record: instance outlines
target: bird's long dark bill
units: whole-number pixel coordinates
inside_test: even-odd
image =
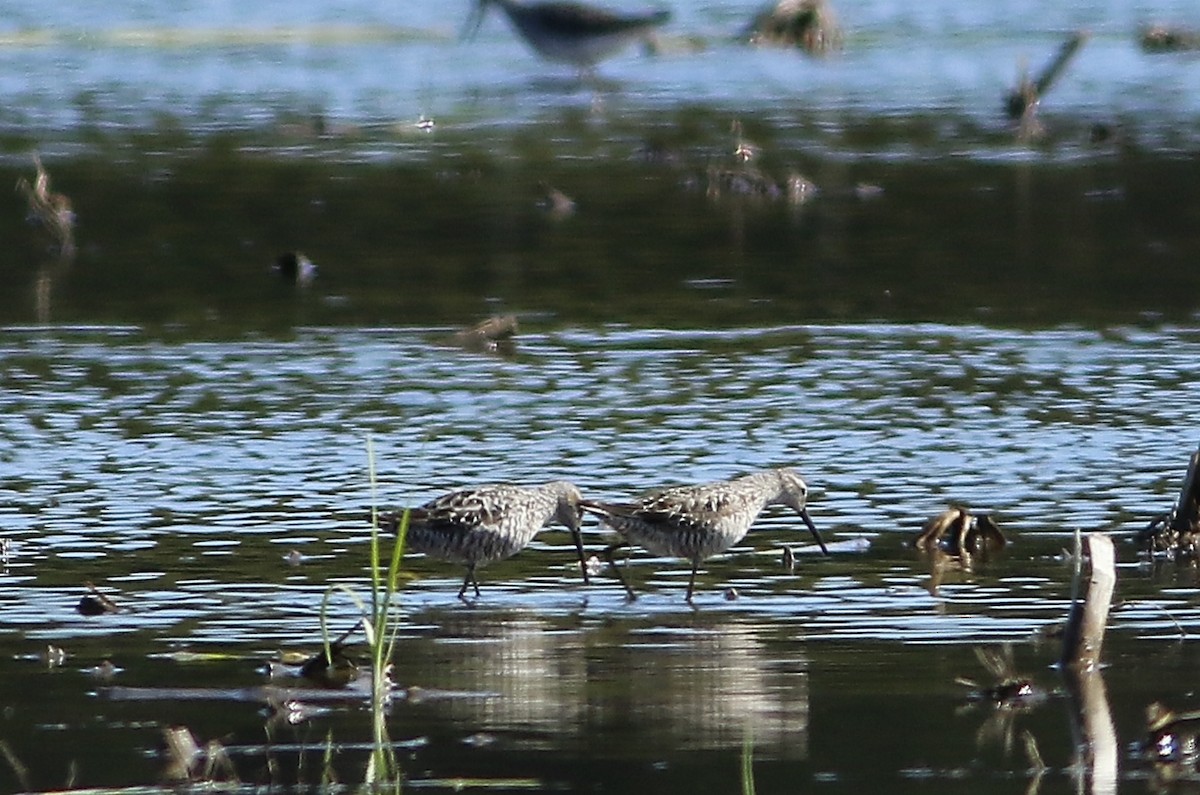
[[[812,534],[814,538],[820,547],[824,555],[829,555],[827,548],[810,516],[806,510],[801,510],[800,516]]]
[[[485,11],[485,6],[486,0],[473,0],[473,6],[470,14],[459,37],[461,41],[472,40],[477,33],[482,24]]]
[[[582,541],[581,529],[575,527],[571,532],[577,550],[581,571],[585,585],[590,584]]]

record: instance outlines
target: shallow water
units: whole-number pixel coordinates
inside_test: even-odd
[[[344,0],[337,3],[185,4],[96,9],[89,3],[7,3],[0,39],[4,78],[0,83],[0,126],[21,132],[115,125],[141,126],[174,117],[186,127],[256,126],[279,116],[325,115],[333,124],[413,123],[421,116],[478,129],[522,125],[557,114],[566,106],[588,109],[597,99],[566,70],[537,62],[496,11],[491,14],[473,42],[459,40],[470,3],[417,2],[386,5]],[[1146,141],[1169,145],[1193,141],[1198,101],[1190,88],[1200,67],[1196,58],[1146,55],[1137,48],[1138,29],[1153,22],[1195,26],[1194,7],[1179,0],[1144,0],[1135,3],[1095,0],[1051,5],[1018,1],[967,5],[944,0],[914,6],[889,0],[833,5],[847,36],[844,55],[817,62],[783,51],[746,49],[733,41],[760,4],[752,0],[656,4],[614,0],[611,7],[630,10],[665,5],[675,14],[661,34],[661,56],[646,59],[635,50],[601,67],[613,115],[644,116],[689,106],[713,106],[797,130],[820,126],[833,136],[856,119],[936,115],[948,136],[959,123],[998,129],[1002,94],[1014,84],[1022,68],[1037,70],[1070,32],[1089,29],[1092,39],[1049,97],[1047,112],[1085,121],[1120,122]]]
[[[0,536],[8,546],[0,573],[0,792],[100,786],[140,792],[168,782],[161,730],[178,725],[224,745],[241,790],[342,791],[366,782],[373,727],[360,691],[320,691],[268,679],[263,666],[279,652],[318,649],[321,602],[331,585],[332,632],[350,630],[368,586],[369,507],[413,504],[465,483],[569,479],[597,499],[794,464],[813,487],[809,508],[834,553],[822,559],[796,516],[772,508],[738,548],[702,567],[695,608],[685,604],[686,565],[635,551],[623,565],[640,598],[631,602],[604,566],[585,587],[561,528],[483,573],[480,600],[457,601],[461,571],[410,556],[397,611],[396,698],[386,721],[407,788],[440,790],[747,791],[749,768],[757,791],[1191,791],[1195,773],[1154,767],[1136,752],[1148,703],[1195,708],[1196,570],[1139,557],[1131,537],[1172,504],[1196,441],[1194,374],[1200,371],[1195,56],[1150,56],[1137,49],[1136,28],[1153,20],[1194,25],[1194,8],[1177,2],[838,4],[847,50],[824,61],[729,42],[756,4],[739,0],[678,6],[655,58],[633,51],[602,66],[594,83],[535,60],[495,14],[472,43],[458,41],[466,3],[345,3],[5,5],[0,30],[0,185],[33,178],[32,149],[74,205],[76,252],[65,257],[28,218],[21,194],[0,194]],[[1120,577],[1101,672],[1119,746],[1110,779],[1078,738],[1078,698],[1052,667],[1070,595],[1074,531],[1112,534]],[[1014,542],[999,556],[969,563],[918,554],[909,543],[923,522],[953,502],[992,514]],[[1043,104],[1044,139],[1023,144],[999,111],[1024,62],[1036,70],[1070,33],[1086,26],[1092,37]],[[1028,709],[997,708],[970,695],[994,682],[973,651],[1013,643],[1015,669],[1047,695]],[[456,347],[453,331],[508,311],[521,323],[514,350],[498,355]],[[269,266],[286,250],[304,250],[320,268],[310,285],[286,284]],[[92,618],[75,611],[89,581],[124,610]],[[766,176],[777,192],[735,191],[719,175]],[[293,725],[269,705],[289,697],[319,711]],[[735,165],[733,120],[759,152],[750,166]],[[555,214],[538,205],[552,186],[574,199],[574,213]],[[817,184],[816,197],[790,201],[783,186],[798,173]],[[587,525],[588,555],[602,553],[608,537]],[[1048,767],[1033,775],[1025,730]],[[784,545],[801,552],[795,572],[783,568]],[[48,644],[67,652],[62,665],[42,660]]]
[[[1194,439],[1186,376],[1200,359],[1200,337],[1186,329],[1033,332],[879,324],[690,333],[576,329],[521,337],[515,360],[463,352],[402,330],[300,329],[289,341],[169,342],[133,331],[9,329],[3,336],[3,467],[10,496],[0,518],[13,545],[0,584],[5,642],[6,739],[37,787],[52,786],[77,765],[77,785],[153,784],[161,773],[158,726],[181,724],[228,745],[243,782],[302,781],[328,741],[344,749],[333,764],[344,781],[360,778],[370,723],[361,709],[341,703],[297,729],[271,724],[265,752],[259,667],[277,650],[315,647],[321,597],[332,582],[366,593],[367,437],[377,454],[380,503],[396,507],[471,481],[569,478],[596,497],[618,497],[655,485],[722,477],[769,464],[798,464],[813,487],[812,516],[834,546],[832,558],[802,554],[795,574],[780,566],[782,544],[812,552],[806,533],[784,512],[772,511],[733,553],[704,566],[695,610],[682,602],[686,566],[636,553],[628,571],[642,597],[630,604],[610,572],[581,585],[565,532],[548,532],[522,555],[484,570],[482,599],[470,606],[454,599],[461,572],[414,555],[401,599],[397,680],[412,693],[394,707],[388,724],[409,780],[441,788],[454,778],[491,779],[495,788],[626,788],[635,779],[669,791],[718,780],[736,788],[743,743],[750,740],[760,786],[874,787],[1009,790],[1029,766],[1019,746],[1003,751],[1004,716],[971,702],[955,677],[989,680],[969,650],[976,644],[1016,643],[1019,670],[1053,692],[1057,641],[1035,639],[1065,615],[1071,567],[1062,559],[1075,528],[1116,533],[1121,569],[1105,673],[1122,744],[1140,737],[1142,708],[1157,697],[1186,707],[1187,694],[1168,684],[1194,662],[1186,638],[1200,630],[1193,571],[1140,563],[1128,536],[1171,503]],[[953,500],[993,513],[1016,540],[1001,557],[969,568],[919,556],[907,543],[920,524]],[[1033,732],[1050,769],[1047,792],[1069,785],[1072,748],[1061,696],[1016,721]],[[116,596],[123,613],[86,619],[73,611],[87,580]],[[355,609],[345,596],[334,596],[335,630],[349,629]],[[51,642],[72,655],[50,672],[36,656]],[[121,667],[110,685],[86,675],[103,658]],[[1122,754],[1127,780],[1151,775],[1147,765]],[[590,555],[606,543],[598,527],[585,533]],[[982,724],[1001,728],[976,742]]]

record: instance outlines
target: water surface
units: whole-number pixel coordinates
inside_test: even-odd
[[[595,82],[538,61],[495,15],[472,42],[458,41],[466,3],[334,4],[6,4],[0,31],[0,184],[33,178],[33,150],[75,208],[74,251],[66,253],[29,219],[22,194],[0,192],[0,530],[8,551],[0,572],[0,789],[140,788],[168,781],[161,731],[177,725],[225,746],[241,790],[340,791],[365,782],[372,723],[361,696],[268,681],[262,667],[281,651],[317,651],[321,602],[331,587],[332,632],[350,630],[368,585],[369,506],[402,507],[469,483],[567,478],[598,499],[792,464],[812,486],[811,512],[835,553],[821,559],[795,516],[772,508],[739,547],[701,568],[695,608],[683,602],[687,566],[634,551],[627,562],[634,603],[604,566],[585,587],[561,528],[482,574],[483,596],[471,605],[455,599],[462,571],[412,555],[398,600],[397,699],[386,719],[407,787],[434,790],[743,791],[749,768],[759,792],[1188,790],[1195,774],[1153,766],[1136,752],[1149,702],[1191,710],[1198,587],[1194,568],[1139,557],[1132,536],[1171,505],[1196,442],[1194,375],[1200,368],[1195,184],[1196,58],[1141,53],[1136,29],[1151,21],[1198,25],[1190,5],[1173,2],[838,4],[847,49],[825,61],[733,43],[753,2],[678,5],[655,58],[633,51],[602,66]],[[1101,673],[1120,751],[1111,783],[1091,763],[1078,733],[1078,697],[1051,667],[1060,652],[1051,632],[1070,604],[1074,531],[1110,533],[1117,545],[1119,582]],[[968,562],[918,555],[909,542],[923,522],[953,502],[992,514],[1013,540],[1001,556]],[[1000,112],[1003,94],[1081,27],[1092,37],[1041,107],[1045,137],[1024,142]],[[1036,707],[1013,711],[970,699],[993,681],[973,652],[1013,644],[1015,670],[1047,694]],[[502,356],[460,348],[451,334],[499,312],[518,316],[515,349]],[[290,284],[270,268],[282,252],[300,250],[319,265],[312,284]],[[75,609],[89,582],[125,609],[85,619]],[[320,710],[292,725],[272,705],[287,697]],[[575,201],[571,214],[543,207],[551,187]],[[1036,779],[1024,743],[1031,737],[1048,769]],[[587,525],[588,555],[603,553],[608,537]],[[801,175],[818,188],[798,199],[786,187]],[[758,157],[739,165],[737,144],[752,143]],[[794,572],[782,566],[785,545],[799,552]],[[47,666],[48,645],[68,656]]]
[[[1200,340],[1186,329],[1034,332],[884,324],[792,327],[711,333],[566,330],[523,337],[513,360],[452,350],[434,332],[301,328],[290,341],[164,341],[134,331],[9,329],[4,336],[4,528],[13,545],[1,583],[9,692],[5,737],[42,788],[78,769],[76,782],[91,785],[157,781],[159,725],[180,723],[229,745],[243,781],[295,782],[323,758],[322,743],[347,744],[335,764],[342,778],[360,777],[367,716],[351,703],[294,729],[267,723],[273,765],[263,763],[262,664],[278,650],[315,647],[321,598],[330,583],[366,588],[367,437],[374,440],[382,505],[410,504],[466,482],[570,478],[591,496],[614,498],[657,485],[724,477],[765,465],[796,464],[814,487],[811,513],[836,550],[830,559],[804,553],[794,574],[780,566],[781,546],[811,547],[795,518],[773,510],[733,553],[704,566],[695,609],[682,602],[686,566],[636,553],[628,573],[642,597],[630,604],[610,572],[583,587],[563,531],[548,532],[524,554],[484,571],[482,599],[470,606],[454,599],[461,572],[414,556],[401,599],[397,679],[412,693],[394,707],[389,723],[411,781],[477,778],[616,791],[648,775],[665,791],[720,779],[733,789],[747,737],[768,790],[788,780],[856,791],[864,786],[1009,789],[1029,766],[1021,751],[1003,751],[1003,720],[970,700],[956,676],[989,681],[970,647],[1013,642],[1020,671],[1055,692],[1056,641],[1037,639],[1066,613],[1071,568],[1062,556],[1075,528],[1115,533],[1122,567],[1105,672],[1122,743],[1139,738],[1143,706],[1157,697],[1185,706],[1189,697],[1167,684],[1190,664],[1189,637],[1200,623],[1192,571],[1140,561],[1129,537],[1148,517],[1169,507],[1193,441],[1186,376],[1200,357]],[[1000,558],[970,566],[920,557],[908,544],[920,523],[953,500],[993,514],[1016,541]],[[1068,787],[1072,750],[1061,696],[1017,721],[1033,732],[1052,771],[1048,788]],[[119,665],[118,688],[211,688],[205,698],[130,698],[85,673],[105,658]],[[126,613],[87,619],[73,612],[86,580],[116,594]],[[36,656],[49,643],[68,650],[66,665],[48,672]],[[353,604],[334,597],[337,631],[353,624]],[[1149,774],[1146,765],[1123,754],[1126,778]],[[599,527],[586,531],[589,555],[606,544]]]

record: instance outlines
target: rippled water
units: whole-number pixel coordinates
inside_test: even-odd
[[[7,2],[1,27],[0,127],[22,134],[177,122],[186,127],[248,127],[311,114],[325,117],[334,125],[413,123],[424,114],[446,126],[493,127],[555,119],[564,106],[584,109],[606,103],[611,117],[659,114],[698,105],[743,113],[841,149],[837,137],[866,119],[928,118],[923,134],[953,138],[962,124],[1001,130],[1000,102],[1024,66],[1035,71],[1072,31],[1088,29],[1092,38],[1048,102],[1046,112],[1085,122],[1118,123],[1144,141],[1169,146],[1194,139],[1196,58],[1144,55],[1137,46],[1138,28],[1153,22],[1195,26],[1194,7],[1180,0],[965,4],[944,0],[915,5],[887,0],[833,4],[847,35],[844,55],[816,62],[785,51],[747,49],[733,42],[760,4],[754,0],[663,4],[675,14],[663,33],[660,57],[646,58],[632,52],[602,67],[609,84],[599,97],[576,82],[570,71],[538,62],[495,12],[473,42],[459,41],[470,8],[468,2],[376,4],[344,0],[337,3],[179,4],[95,8],[92,4]],[[613,0],[612,7],[634,11],[648,4]],[[915,140],[894,150],[925,149],[927,143]]]
[[[466,483],[568,479],[601,500],[783,464],[798,467],[812,487],[811,512],[834,554],[822,559],[794,515],[770,509],[740,547],[701,568],[694,608],[683,602],[687,566],[634,551],[627,562],[636,602],[604,568],[584,587],[565,531],[551,529],[520,555],[481,572],[483,596],[471,605],[455,599],[462,571],[415,555],[405,560],[395,677],[401,689],[386,722],[409,789],[745,792],[795,792],[1189,791],[1135,753],[1148,703],[1191,709],[1200,613],[1195,569],[1138,557],[1131,535],[1172,504],[1196,439],[1194,383],[1200,364],[1194,196],[1197,58],[1140,52],[1136,30],[1150,21],[1198,25],[1186,2],[834,3],[847,35],[845,53],[822,61],[730,42],[757,4],[749,0],[676,4],[656,57],[632,51],[603,65],[594,83],[535,59],[495,13],[471,43],[458,40],[468,3],[84,4],[0,3],[0,180],[32,179],[35,149],[76,211],[74,256],[62,256],[28,223],[21,193],[0,193],[0,518],[0,791],[152,787],[166,780],[162,728],[179,725],[225,746],[242,790],[341,791],[365,782],[372,727],[359,691],[321,692],[267,679],[262,666],[281,650],[315,652],[328,589],[334,633],[351,629],[368,586],[368,508],[410,505]],[[1109,788],[1078,734],[1081,695],[1050,667],[1060,654],[1051,631],[1068,610],[1075,530],[1107,532],[1117,543],[1119,586],[1102,657],[1121,770]],[[1014,542],[999,556],[969,563],[916,553],[909,539],[950,502],[992,513]],[[1003,94],[1081,27],[1092,36],[1041,106],[1046,138],[1018,144],[1000,109]],[[806,203],[713,190],[734,149],[734,119],[761,155],[746,167],[778,179],[803,172],[820,190]],[[1036,708],[1000,709],[969,695],[996,682],[973,652],[1014,643],[1014,670],[1046,694]],[[511,357],[467,352],[449,342],[453,329],[511,310],[522,325]],[[281,283],[268,267],[283,250],[310,253],[320,273],[308,288]],[[125,609],[93,618],[75,611],[89,581]],[[557,218],[537,206],[551,186],[575,199],[575,213]],[[322,710],[292,726],[271,706],[288,697]],[[601,554],[608,537],[587,525],[588,554]],[[1031,773],[1030,739],[1048,767],[1041,779]],[[800,552],[794,572],[783,567],[784,545]],[[46,665],[48,645],[67,652],[62,665]]]
[[[321,597],[330,583],[366,588],[367,438],[376,450],[381,504],[411,504],[459,484],[571,478],[589,495],[614,498],[658,485],[723,477],[769,465],[796,464],[813,487],[812,516],[836,550],[831,558],[802,554],[795,574],[780,566],[781,545],[811,546],[792,516],[772,510],[739,548],[703,567],[695,610],[682,602],[686,566],[637,553],[628,570],[641,598],[630,604],[609,572],[582,586],[564,532],[551,530],[519,557],[483,570],[483,597],[473,606],[455,600],[460,571],[413,556],[403,593],[397,679],[416,691],[392,710],[392,738],[406,743],[406,774],[414,781],[480,776],[504,790],[526,776],[542,787],[627,788],[632,777],[668,791],[715,776],[734,789],[742,745],[750,737],[762,787],[818,781],[830,789],[978,786],[1004,792],[1027,774],[1024,754],[973,736],[992,708],[969,704],[955,677],[988,678],[968,650],[977,643],[1016,642],[1021,671],[1053,691],[1056,641],[1029,641],[1065,615],[1071,569],[1062,556],[1075,528],[1116,533],[1121,577],[1106,660],[1121,741],[1140,737],[1141,709],[1152,699],[1189,700],[1168,682],[1193,662],[1187,637],[1200,629],[1194,573],[1139,563],[1128,535],[1170,505],[1194,443],[1189,378],[1200,363],[1200,337],[1190,329],[1019,332],[972,327],[877,324],[683,332],[572,329],[523,336],[509,360],[449,348],[443,331],[303,329],[288,341],[167,342],[130,329],[7,329],[0,340],[3,377],[0,464],[8,494],[0,523],[13,545],[0,582],[4,679],[21,686],[6,697],[5,737],[42,787],[62,780],[75,759],[80,784],[156,781],[158,722],[179,723],[231,745],[243,781],[301,781],[325,737],[351,745],[366,736],[366,717],[345,707],[275,737],[284,767],[260,768],[259,666],[277,649],[314,648]],[[953,500],[993,513],[1016,540],[1003,556],[968,569],[919,557],[907,543],[920,524]],[[1033,730],[1059,787],[1072,750],[1058,698],[1017,721]],[[80,672],[107,657],[121,667],[114,684],[129,687],[216,687],[206,698],[127,699]],[[74,613],[85,580],[115,594],[127,612],[91,619]],[[35,657],[50,642],[72,654],[62,670],[47,671]],[[334,621],[350,628],[353,605],[338,595]],[[360,769],[348,747],[336,766],[351,781]],[[594,554],[605,542],[592,526],[585,539]],[[1126,777],[1146,769],[1130,757]],[[206,662],[182,654],[218,652]]]

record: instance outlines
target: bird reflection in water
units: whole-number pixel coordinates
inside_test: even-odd
[[[955,681],[970,688],[969,702],[963,711],[969,711],[981,706],[990,705],[991,712],[981,725],[976,735],[976,742],[979,747],[996,743],[1001,745],[1006,756],[1011,752],[1014,741],[1017,716],[1030,712],[1046,700],[1048,694],[1031,680],[1017,673],[1012,644],[1004,644],[996,648],[977,647],[973,648],[976,658],[989,674],[992,683],[986,685],[961,676]]]
[[[777,648],[767,652],[756,627],[718,618],[690,628],[665,630],[655,624],[615,622],[603,630],[600,644],[594,632],[581,632],[572,620],[540,617],[526,612],[477,610],[440,610],[412,617],[415,625],[429,628],[427,634],[410,642],[405,650],[404,678],[414,686],[463,695],[438,702],[438,714],[473,732],[483,726],[506,742],[539,743],[538,737],[553,736],[556,746],[570,741],[603,743],[644,752],[740,748],[748,732],[754,737],[755,752],[779,758],[806,758],[809,707],[807,657],[796,652],[781,657]]]

